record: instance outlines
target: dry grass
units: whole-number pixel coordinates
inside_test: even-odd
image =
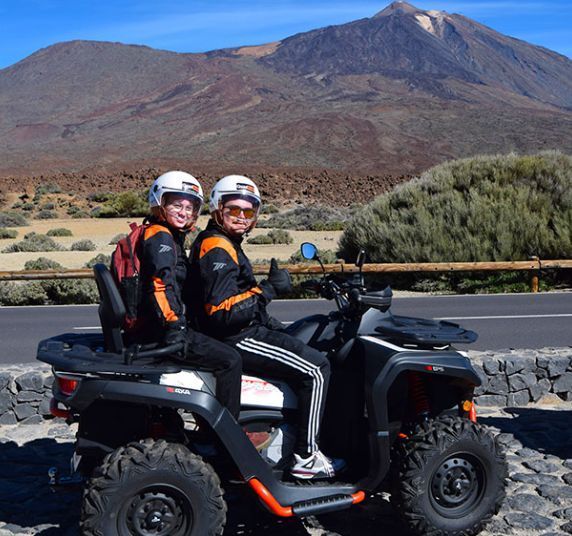
[[[5,254],[0,254],[0,270],[4,271],[13,270],[22,270],[26,261],[43,256],[58,262],[67,268],[80,268],[89,260],[99,253],[110,254],[116,247],[108,244],[112,238],[120,233],[126,233],[129,229],[129,223],[133,221],[138,222],[142,219],[132,218],[120,218],[116,219],[73,219],[33,220],[29,226],[18,228],[19,234],[17,240],[0,240],[0,246],[3,248],[19,240],[27,233],[33,231],[37,233],[45,234],[49,229],[63,227],[72,231],[73,237],[55,237],[56,241],[69,249],[72,243],[82,239],[91,239],[96,245],[96,251],[62,251],[39,253],[30,253],[26,252]],[[293,245],[254,245],[245,243],[244,250],[251,260],[275,258],[285,261],[295,252],[299,249],[301,242],[310,241],[314,243],[321,249],[337,249],[338,240],[342,231],[289,231],[294,239]],[[204,228],[208,220],[208,216],[201,216],[198,223],[199,227]],[[268,229],[255,229],[251,236],[268,233]]]

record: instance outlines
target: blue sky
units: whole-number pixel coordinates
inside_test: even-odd
[[[114,41],[182,52],[197,52],[242,45],[257,44],[278,40],[303,31],[371,16],[385,7],[390,1],[356,0],[352,1],[330,0],[59,0],[0,0],[0,68],[11,65],[37,50],[57,42],[78,39]],[[508,35],[546,47],[572,58],[572,0],[551,0],[544,2],[529,0],[512,1],[476,0],[411,0],[412,4],[422,9],[435,9],[463,14]]]

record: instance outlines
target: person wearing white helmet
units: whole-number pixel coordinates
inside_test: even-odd
[[[213,370],[216,380],[216,397],[237,418],[240,406],[240,388],[242,369],[241,356],[237,351],[214,339],[188,327],[185,302],[189,294],[187,287],[195,282],[188,278],[189,260],[184,248],[185,235],[196,223],[203,200],[202,187],[195,177],[183,171],[170,171],[156,178],[151,187],[148,197],[151,214],[140,245],[140,259],[141,299],[137,314],[147,321],[140,334],[143,342],[161,342],[167,345],[184,342],[184,358],[190,364]]]
[[[192,301],[199,328],[206,333],[225,342],[238,350],[242,357],[245,372],[284,379],[297,391],[299,412],[298,433],[291,475],[305,479],[334,477],[337,464],[325,456],[318,448],[318,437],[330,375],[330,363],[321,353],[282,331],[282,326],[268,315],[266,307],[272,299],[291,290],[290,276],[286,270],[278,268],[276,260],[272,259],[268,278],[257,284],[250,262],[240,247],[244,236],[254,228],[261,208],[260,191],[252,180],[242,175],[230,175],[219,180],[211,191],[210,200],[211,219],[205,230],[198,235],[191,249],[191,279],[201,281],[201,286],[194,289],[202,291]]]

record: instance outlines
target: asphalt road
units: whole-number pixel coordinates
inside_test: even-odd
[[[533,348],[572,346],[572,292],[562,293],[457,296],[394,297],[392,308],[394,314],[427,318],[437,318],[451,320],[479,333],[479,340],[469,347],[476,350],[514,348]],[[0,363],[26,363],[34,361],[37,344],[39,340],[61,333],[87,331],[92,332],[98,328],[97,306],[80,306],[0,307]],[[334,303],[321,300],[279,301],[271,303],[270,312],[282,321],[290,322],[307,315],[326,312],[332,309]]]

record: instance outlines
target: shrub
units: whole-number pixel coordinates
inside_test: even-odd
[[[61,264],[56,261],[49,259],[45,257],[39,257],[39,258],[32,260],[27,261],[24,266],[24,270],[52,270],[65,268]]]
[[[72,215],[72,219],[82,219],[89,218],[90,216],[90,214],[85,211],[81,210],[79,210]]]
[[[47,231],[47,236],[51,236],[66,237],[73,236],[73,235],[72,231],[66,228],[55,228]]]
[[[0,228],[0,239],[13,239],[17,237],[18,232],[15,230],[10,229]]]
[[[147,215],[149,211],[147,201],[142,191],[128,191],[119,193],[104,203],[100,210],[94,217],[135,217]]]
[[[34,202],[38,202],[43,194],[54,194],[61,193],[61,188],[57,185],[52,183],[48,183],[48,184],[36,187],[35,192],[34,199],[33,197]]]
[[[42,286],[47,296],[49,303],[56,304],[87,304],[99,302],[99,296],[95,281],[89,280],[70,279],[66,280],[52,280],[43,282]]]
[[[275,214],[279,212],[279,208],[272,204],[262,204],[261,214]]]
[[[43,210],[53,210],[56,208],[54,203],[50,202],[46,203],[40,207]]]
[[[390,193],[380,196],[354,216],[340,239],[340,252],[345,259],[354,259],[359,248],[365,248],[371,262],[414,262],[523,260],[535,255],[541,258],[570,258],[572,254],[572,158],[556,152],[547,152],[531,156],[520,156],[513,154],[502,156],[484,156],[450,162],[434,167],[417,179],[398,187]]]
[[[35,282],[0,282],[0,304],[6,306],[42,305],[47,302],[47,295],[41,283]]]
[[[112,199],[114,195],[110,192],[96,192],[88,195],[87,198],[89,201],[97,203],[103,203],[108,201]]]
[[[67,208],[66,213],[71,216],[75,215],[76,214],[81,210],[78,206],[74,205],[72,205]]]
[[[260,235],[247,239],[247,243],[254,244],[289,244],[293,243],[293,239],[289,232],[281,229],[275,229],[277,230],[272,230],[265,235]]]
[[[51,210],[41,210],[36,214],[35,219],[55,219],[59,216],[58,215],[55,211]]]
[[[273,244],[272,238],[267,234],[261,234],[247,239],[247,243],[251,244],[260,245],[266,245]]]
[[[35,205],[33,203],[29,203],[29,202],[21,205],[21,209],[25,211],[30,212],[34,210],[35,209]]]
[[[274,228],[300,230],[337,230],[342,229],[350,217],[350,210],[343,208],[333,208],[322,206],[314,207],[299,207],[283,213],[274,214],[266,220],[261,220],[256,226],[263,228]]]
[[[72,244],[70,249],[73,251],[94,251],[96,248],[96,246],[91,240],[87,239],[82,239]]]
[[[119,241],[127,236],[127,234],[125,233],[120,233],[116,235],[110,240],[109,245],[116,245]]]
[[[12,209],[18,209],[22,208],[23,204],[23,202],[21,201],[17,201],[12,205]]]
[[[318,249],[318,254],[320,258],[324,264],[334,264],[338,259],[335,251],[329,249],[323,250]],[[291,255],[288,262],[292,264],[314,262],[318,261],[309,261],[303,258],[300,251],[298,251]]]
[[[12,212],[0,212],[0,227],[13,227],[24,226],[28,225],[28,221],[25,217],[20,214]]]
[[[108,266],[110,265],[111,261],[111,256],[106,254],[100,253],[93,258],[86,262],[84,266],[86,268],[92,268],[96,264],[104,264]]]
[[[22,241],[14,243],[2,250],[3,253],[22,252],[37,252],[58,251],[65,250],[62,246],[54,241],[52,238],[45,235],[33,233],[28,233]]]

